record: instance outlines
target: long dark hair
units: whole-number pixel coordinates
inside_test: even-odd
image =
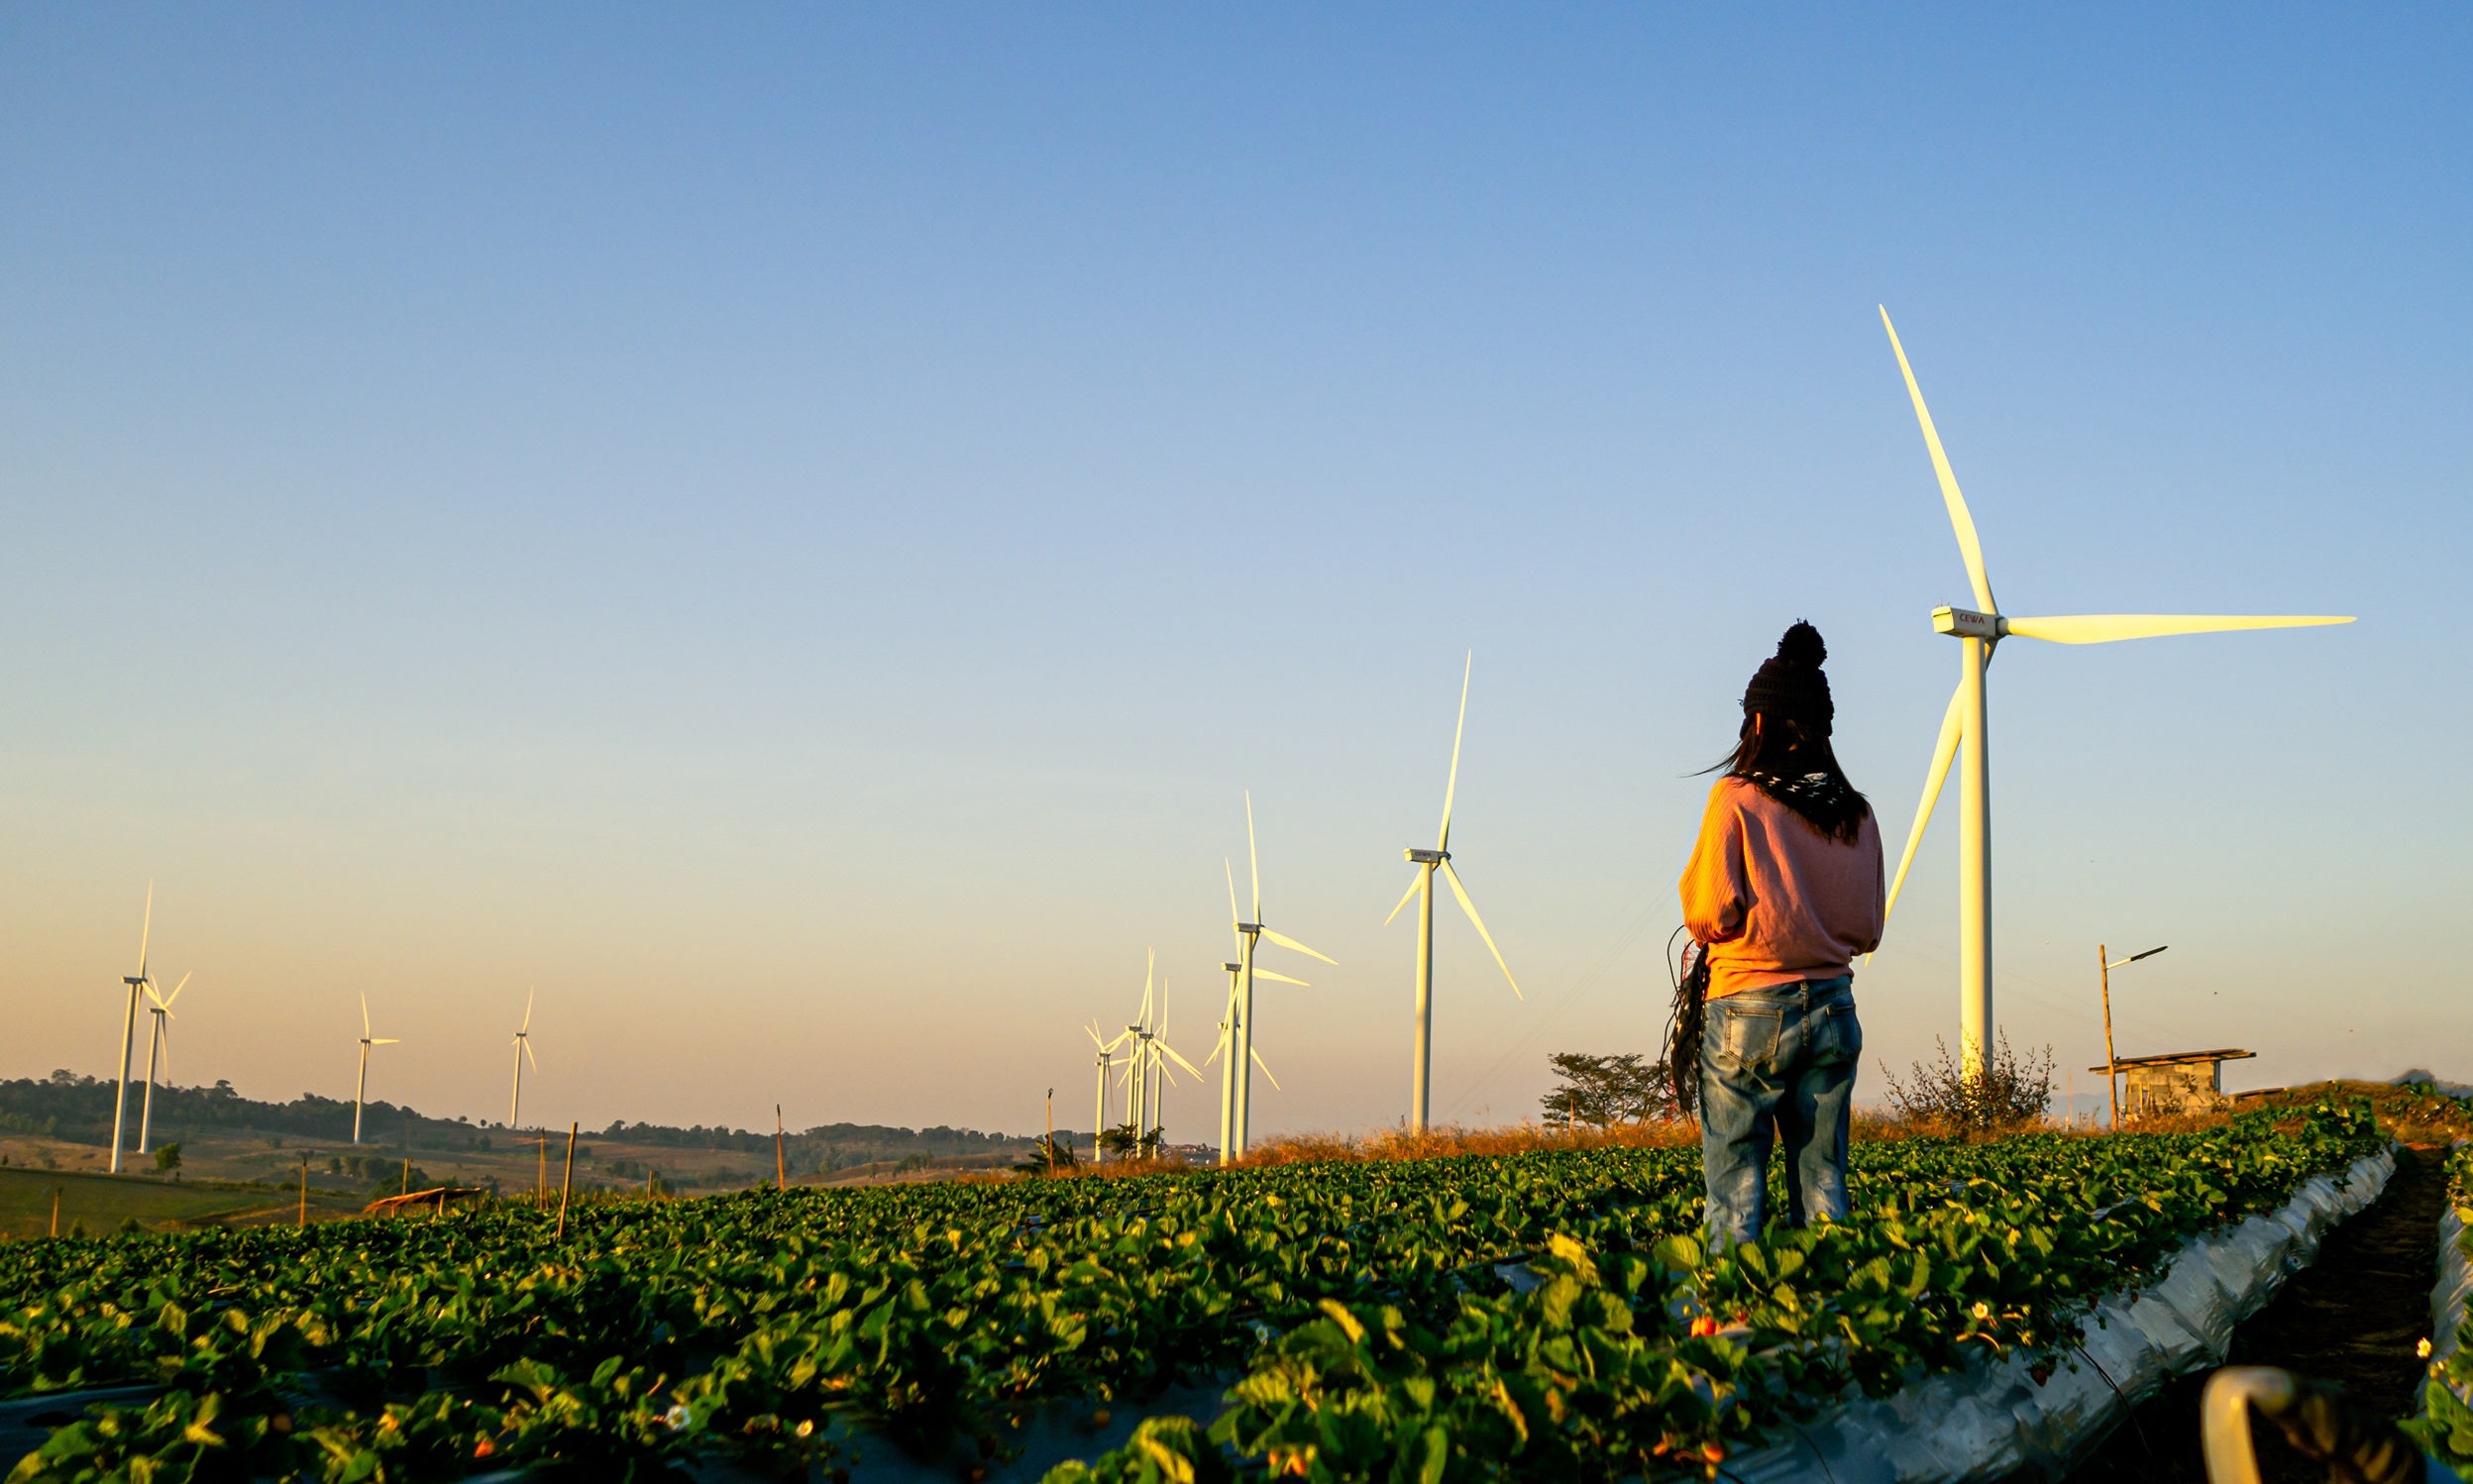
[[[1852,844],[1872,811],[1867,798],[1850,784],[1832,748],[1828,731],[1774,711],[1747,711],[1736,745],[1729,755],[1706,771],[1743,779],[1791,810],[1833,841]]]

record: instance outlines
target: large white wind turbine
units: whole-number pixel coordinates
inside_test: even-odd
[[[169,996],[161,995],[150,981],[145,987],[145,994],[152,1003],[148,1007],[151,1018],[150,1054],[145,1092],[143,1098],[140,1135],[136,1152],[143,1156],[151,1152],[151,1123],[152,1102],[160,1068],[167,1074],[165,1055],[167,1048],[167,1020],[171,1015],[170,1006],[185,987],[190,975],[184,974]]]
[[[514,1074],[508,1124],[510,1131],[520,1127],[519,1119],[521,1077],[525,1061],[530,1058],[537,1071],[537,1063],[529,1044],[528,1035],[536,992],[528,990],[527,1007],[522,1025],[514,1035]]]
[[[1934,631],[1960,639],[1962,676],[1944,717],[1919,806],[1887,896],[1892,908],[1936,803],[1953,759],[1962,757],[1960,815],[1960,968],[1962,1066],[1966,1077],[1980,1080],[1986,1070],[1993,1028],[1990,917],[1991,897],[1986,675],[1995,644],[2011,635],[2072,645],[2174,635],[2335,624],[2354,621],[2349,616],[2245,616],[2121,614],[2011,618],[1999,612],[1994,602],[1977,531],[1911,368],[1884,307],[1881,314],[1911,399],[1953,528],[1978,610],[1939,606],[1932,613]]]
[[[1411,1133],[1423,1133],[1428,1127],[1430,1096],[1434,906],[1434,879],[1439,868],[1459,905],[1492,954],[1519,999],[1525,998],[1451,863],[1449,837],[1473,656],[1472,650],[1464,663],[1462,690],[1438,843],[1432,850],[1407,848],[1404,855],[1417,868],[1412,882],[1385,921],[1386,927],[1413,897],[1420,900],[1415,992],[1415,1029],[1412,1074]]]
[[[123,1048],[113,1120],[113,1139],[109,1165],[110,1173],[121,1173],[124,1142],[126,1088],[132,1067],[136,1018],[142,993],[152,985],[148,969],[153,884],[150,880],[142,925],[140,964],[136,974],[122,977],[128,992]]]
[[[371,1047],[377,1045],[399,1043],[399,1038],[374,1038],[366,993],[361,996],[365,1034],[360,1038],[359,1071],[356,1087],[355,1112],[352,1142],[357,1145],[362,1142],[363,1110],[366,1091],[366,1081]]]
[[[1233,921],[1239,949],[1236,1015],[1233,1030],[1235,1047],[1227,1070],[1234,1080],[1230,1125],[1221,1154],[1222,1163],[1244,1154],[1249,1146],[1249,1115],[1254,1017],[1252,987],[1257,978],[1302,985],[1302,981],[1257,968],[1254,963],[1260,939],[1335,965],[1337,960],[1263,925],[1257,849],[1249,793],[1245,796],[1252,902],[1252,918]],[[1236,917],[1232,867],[1230,871],[1232,917]]]
[[[1133,1055],[1128,1071],[1129,1119],[1138,1139],[1155,1127],[1163,1127],[1162,1097],[1163,1085],[1174,1082],[1167,1064],[1171,1061],[1199,1079],[1202,1073],[1165,1041],[1167,982],[1161,978],[1154,998],[1155,950],[1146,974],[1143,998],[1137,1021],[1128,1027],[1127,1035],[1133,1043]]]

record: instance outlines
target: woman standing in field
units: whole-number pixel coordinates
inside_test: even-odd
[[[1710,965],[1699,1072],[1708,1230],[1719,1241],[1758,1240],[1764,1227],[1767,1167],[1772,1143],[1782,1143],[1789,1218],[1797,1224],[1845,1218],[1849,1114],[1862,1037],[1852,992],[1851,960],[1877,947],[1883,925],[1884,881],[1880,837],[1868,801],[1849,784],[1830,744],[1834,709],[1825,673],[1826,646],[1812,625],[1797,621],[1758,670],[1744,695],[1740,739],[1709,796],[1697,843],[1679,887],[1684,923]]]

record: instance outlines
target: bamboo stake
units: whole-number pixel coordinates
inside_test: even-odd
[[[787,1188],[786,1167],[784,1148],[784,1135],[781,1105],[777,1104],[777,1122],[776,1141],[777,1163],[777,1189],[786,1192]]]
[[[546,1129],[536,1137],[538,1164],[536,1186],[536,1210],[543,1209],[546,1205]]]
[[[571,1130],[567,1145],[565,1172],[563,1179],[558,1222],[555,1237],[562,1240],[571,1187],[577,1134],[580,1124],[571,1122]]]
[[[2118,1073],[2114,1050],[2108,993],[2108,947],[2098,944],[2099,973],[2106,1051],[2107,1090],[2110,1101],[2110,1126],[2112,1131],[2118,1132],[2120,1113],[2118,1088]]]
[[[61,1197],[61,1190],[55,1186],[51,1219],[51,1236],[56,1238],[59,1234],[59,1219]]]

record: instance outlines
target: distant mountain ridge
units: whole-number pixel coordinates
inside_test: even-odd
[[[249,1099],[221,1080],[208,1088],[156,1086],[154,1123],[158,1144],[202,1131],[258,1131],[339,1143],[352,1137],[353,1104],[309,1093],[283,1104]],[[843,1122],[786,1134],[784,1151],[795,1170],[829,1171],[877,1161],[909,1158],[1028,1153],[1035,1137],[941,1126],[918,1129]],[[0,1130],[39,1134],[101,1147],[110,1144],[114,1082],[60,1070],[44,1079],[0,1080]],[[504,1124],[430,1117],[403,1106],[374,1100],[364,1105],[364,1138],[376,1148],[427,1152],[489,1148],[513,1136]],[[771,1153],[773,1133],[715,1125],[681,1127],[618,1120],[590,1134],[597,1139],[671,1147]],[[132,1083],[127,1116],[133,1141],[144,1084]]]

